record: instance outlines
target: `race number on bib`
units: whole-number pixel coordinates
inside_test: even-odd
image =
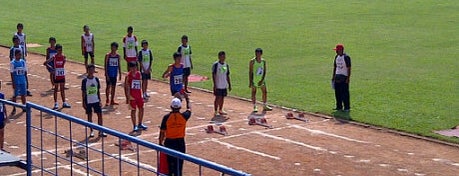
[[[174,83],[174,84],[178,85],[176,84],[182,84],[183,80],[182,82],[183,78],[183,75],[177,75],[173,77]]]
[[[135,42],[133,41],[128,41],[127,44],[127,48],[129,49],[133,49],[135,44]]]
[[[26,72],[24,68],[25,67],[18,67],[14,70],[16,71],[16,75],[25,75],[25,71]]]
[[[131,87],[131,89],[141,89],[141,80],[132,80]]]
[[[257,75],[263,75],[263,68],[262,67],[258,67],[257,71],[256,72]]]
[[[118,66],[118,58],[110,58],[109,61],[109,66]]]
[[[63,68],[56,68],[55,71],[55,75],[58,76],[65,76],[65,69]]]
[[[95,86],[91,86],[87,88],[87,95],[96,95],[97,93],[97,87]]]

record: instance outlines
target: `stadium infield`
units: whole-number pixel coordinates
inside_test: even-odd
[[[336,119],[307,115],[309,122],[294,120],[288,120],[284,117],[289,110],[277,108],[265,114],[266,120],[274,128],[270,129],[259,126],[248,126],[248,118],[251,114],[251,102],[229,97],[225,101],[225,106],[229,114],[230,119],[223,122],[229,134],[225,136],[206,133],[204,129],[213,120],[213,94],[193,88],[191,95],[193,114],[188,123],[187,134],[187,153],[256,175],[388,175],[457,175],[459,171],[459,158],[458,147],[423,140],[381,130],[351,124]],[[145,122],[150,128],[137,137],[156,143],[158,136],[158,126],[162,118],[169,110],[168,106],[171,99],[168,84],[161,81],[151,81],[149,85],[150,99],[145,105]],[[30,90],[34,95],[27,100],[48,107],[54,105],[47,72],[42,65],[44,59],[43,55],[29,54],[28,59]],[[81,102],[81,82],[84,69],[80,63],[67,62],[67,98],[72,107],[71,109],[63,109],[62,112],[84,119]],[[25,159],[25,113],[18,113],[6,127],[5,149],[15,155]],[[104,112],[104,126],[129,134],[132,129],[122,87],[117,86],[117,99],[120,105]],[[8,98],[13,94],[9,83],[9,66],[7,62],[1,62],[0,67],[3,82],[2,90]],[[140,157],[143,165],[156,167],[156,152],[143,148]],[[116,139],[110,136],[104,139],[106,151],[117,154]],[[24,171],[16,168],[1,167],[0,175],[25,175]],[[77,141],[84,141],[86,137],[83,128],[75,125],[72,129]],[[49,128],[54,128],[54,119],[33,112],[32,118],[41,118]],[[108,175],[116,175],[116,171],[110,169],[119,163],[108,160],[103,164]],[[186,175],[196,175],[197,167],[186,162],[184,170]],[[88,158],[93,167],[100,167],[100,157],[94,155]],[[46,168],[55,168],[54,159],[43,156]],[[68,143],[57,142],[59,154],[69,149]],[[0,47],[0,58],[8,61],[8,49]],[[60,173],[70,173],[70,166],[58,163]],[[72,172],[76,175],[86,175],[85,168],[74,167]],[[131,151],[123,151],[122,158],[136,160]],[[91,145],[95,147],[100,146],[102,139],[98,138],[91,140]],[[69,122],[57,120],[59,128],[65,129]],[[104,80],[102,69],[95,75]],[[40,155],[34,155],[34,162],[39,162]],[[55,145],[54,140],[50,139],[44,143]],[[128,170],[122,175],[134,175]],[[102,86],[101,93],[105,88],[105,82],[101,82]],[[105,93],[101,99],[105,102]]]

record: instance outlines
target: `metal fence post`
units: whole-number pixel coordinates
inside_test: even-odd
[[[27,166],[26,164],[27,172],[27,176],[32,176],[32,143],[31,138],[32,140],[31,126],[32,122],[31,121],[31,109],[32,109],[29,103],[26,103],[26,142],[27,149],[26,147],[27,157]]]

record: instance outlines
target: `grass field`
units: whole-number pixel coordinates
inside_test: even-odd
[[[358,121],[437,138],[454,142],[459,142],[458,138],[446,138],[433,134],[432,130],[447,129],[459,124],[459,65],[456,60],[459,49],[458,23],[459,15],[459,2],[451,0],[434,1],[426,0],[417,0],[399,1],[394,0],[360,1],[345,0],[339,1],[306,1],[298,0],[276,1],[265,0],[177,1],[129,1],[109,0],[87,1],[27,1],[23,0],[11,1],[2,0],[0,8],[2,19],[0,26],[0,44],[11,45],[11,38],[18,22],[24,23],[29,43],[37,43],[45,46],[30,49],[31,51],[44,53],[49,36],[54,36],[64,47],[64,53],[72,59],[82,61],[79,43],[83,25],[88,24],[95,35],[97,64],[102,65],[104,54],[109,51],[109,44],[113,41],[120,42],[126,31],[127,26],[132,25],[138,38],[148,40],[155,56],[154,77],[158,77],[172,60],[171,56],[180,43],[180,37],[184,34],[188,34],[193,51],[194,74],[210,76],[210,66],[217,58],[217,51],[225,50],[232,70],[233,95],[249,98],[247,69],[249,60],[253,55],[254,48],[260,47],[264,49],[264,57],[268,62],[268,80],[269,102],[275,104],[312,112],[333,114],[334,97],[330,82],[334,52],[332,49],[336,43],[343,43],[353,62],[351,85],[351,118]],[[191,85],[209,89],[213,85],[208,81]]]

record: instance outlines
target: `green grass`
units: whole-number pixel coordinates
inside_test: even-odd
[[[38,43],[46,46],[30,49],[31,51],[43,53],[46,47],[48,38],[53,35],[64,47],[64,51],[71,59],[82,61],[79,43],[83,25],[88,24],[95,35],[97,64],[102,64],[103,56],[109,49],[110,42],[115,41],[121,43],[121,38],[125,35],[127,26],[134,25],[134,33],[141,39],[147,39],[155,54],[154,76],[158,77],[172,59],[171,55],[180,43],[181,35],[188,34],[193,50],[194,73],[209,76],[211,63],[216,60],[218,51],[225,50],[232,70],[233,95],[249,98],[247,65],[256,47],[264,48],[264,57],[268,62],[268,80],[269,102],[275,104],[312,112],[333,114],[334,98],[330,83],[332,60],[334,53],[332,49],[336,43],[344,43],[348,54],[352,57],[353,67],[351,86],[352,119],[362,122],[459,143],[459,139],[443,137],[435,134],[431,131],[449,128],[459,124],[459,78],[457,56],[459,39],[458,35],[459,3],[452,0],[433,1],[427,0],[415,0],[399,1],[395,0],[359,1],[346,0],[338,1],[325,0],[319,1],[288,0],[284,1],[256,0],[182,1],[125,1],[113,0],[83,1],[9,1],[1,0],[0,14],[3,18],[0,27],[0,44],[11,45],[12,34],[18,21],[25,24],[24,32],[28,35],[29,43]],[[212,82],[192,83],[192,85],[209,89]]]

